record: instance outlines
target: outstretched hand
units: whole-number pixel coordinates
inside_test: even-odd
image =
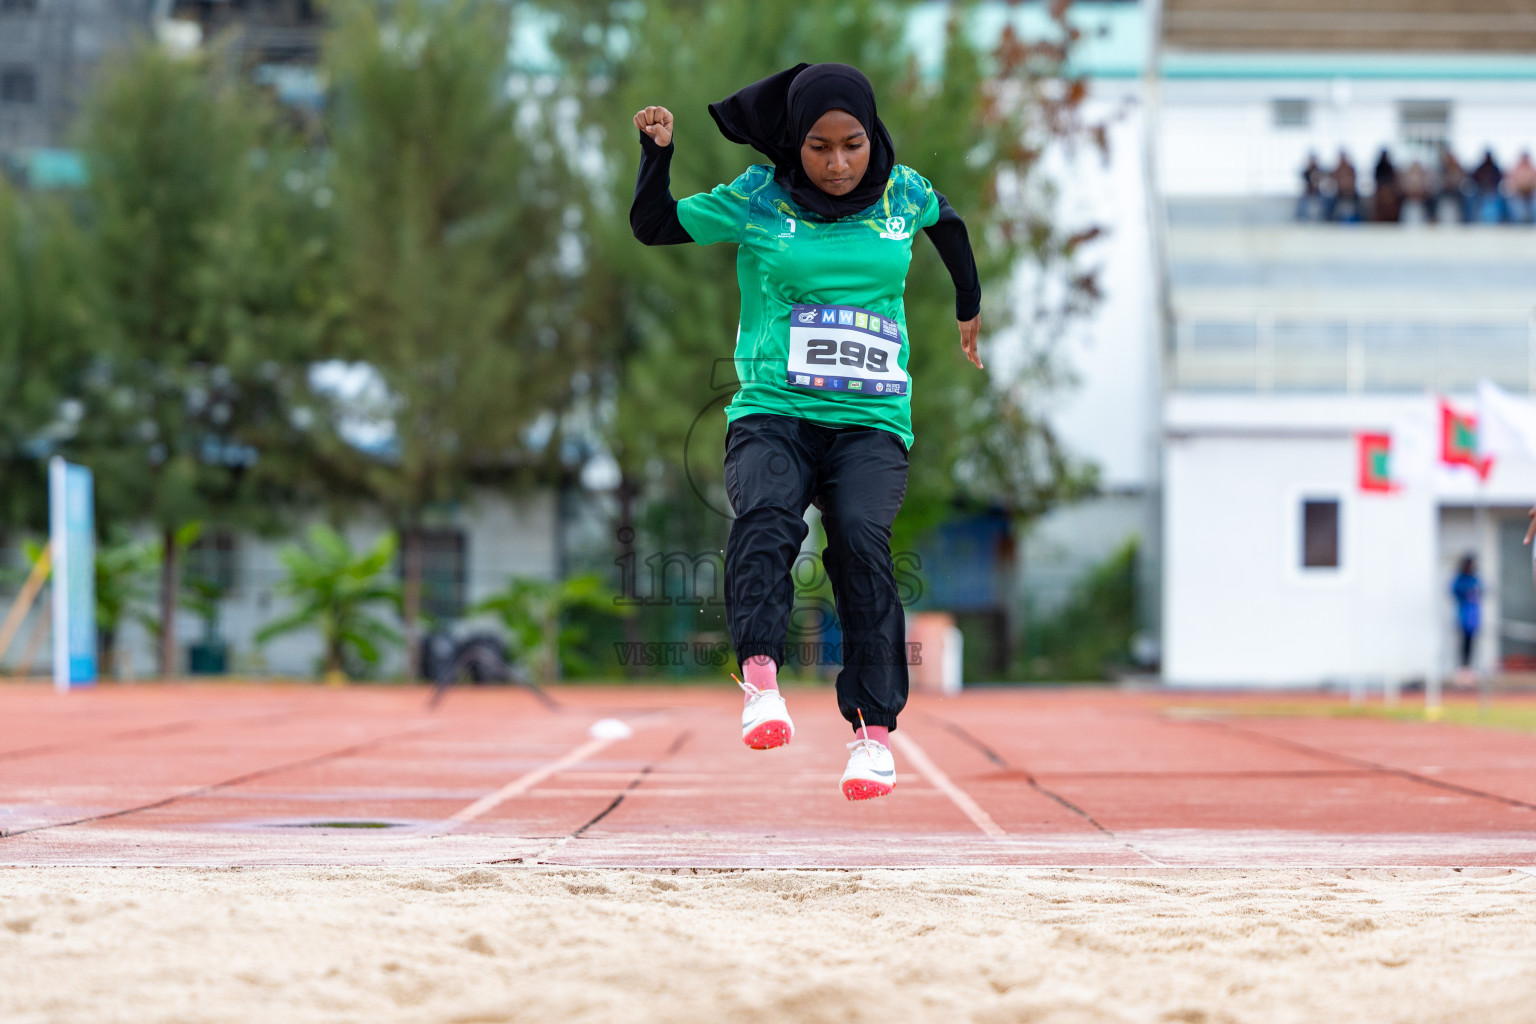
[[[962,350],[968,360],[979,369],[985,369],[978,353],[978,340],[980,325],[980,319],[979,314],[970,320],[958,322]]]
[[[673,114],[662,106],[649,106],[634,114],[634,124],[638,130],[651,138],[658,146],[665,147],[671,144],[673,133]]]

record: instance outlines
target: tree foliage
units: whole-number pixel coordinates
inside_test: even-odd
[[[630,237],[626,217],[639,152],[629,115],[646,104],[666,105],[677,116],[673,195],[683,196],[732,179],[762,156],[721,138],[705,107],[751,81],[799,61],[853,63],[869,74],[900,159],[928,177],[967,221],[986,293],[983,326],[992,338],[1007,330],[1023,338],[1013,359],[988,359],[1008,374],[979,375],[959,351],[951,281],[930,245],[919,243],[907,287],[915,441],[910,481],[896,541],[901,546],[948,515],[957,501],[999,506],[1026,520],[1091,486],[1092,475],[1063,449],[1037,406],[1040,398],[1068,381],[1055,347],[1062,327],[1095,297],[1094,279],[1075,264],[1078,247],[1091,236],[1058,226],[1039,164],[1043,149],[1057,139],[1097,137],[1079,115],[1083,88],[1062,75],[1074,33],[1063,18],[1053,41],[1027,44],[1006,32],[993,52],[979,52],[964,34],[967,5],[958,5],[946,28],[942,74],[926,76],[910,54],[903,34],[919,4],[852,0],[831,9],[739,1],[630,4],[613,0],[572,0],[563,5],[559,49],[580,105],[583,136],[600,141],[608,186],[586,223],[591,252],[587,316],[615,352],[606,386],[614,401],[605,436],[627,476],[668,497],[660,522],[696,542],[711,520],[706,506],[722,509],[720,457],[738,305],[731,246],[644,248]],[[1021,263],[1032,265],[1040,286],[1031,316],[1014,324],[1013,276]]]
[[[1063,15],[1052,40],[1025,42],[1010,34],[979,52],[962,29],[971,6],[957,3],[944,30],[942,73],[920,69],[907,46],[916,0],[848,0],[831,8],[715,0],[549,0],[536,6],[494,0],[337,0],[321,63],[329,94],[314,149],[291,137],[269,102],[214,50],[188,60],[142,45],[106,65],[85,105],[79,131],[90,185],[67,204],[0,188],[0,528],[41,525],[46,499],[44,456],[58,452],[95,470],[102,535],[146,523],[159,533],[163,669],[173,667],[179,527],[196,520],[221,529],[281,529],[289,512],[312,504],[380,506],[405,544],[403,614],[413,639],[421,586],[414,537],[478,486],[568,481],[594,442],[618,459],[624,495],[643,494],[642,533],[659,546],[705,552],[721,546],[728,518],[720,467],[738,307],[730,247],[641,247],[626,224],[638,149],[629,116],[642,105],[661,102],[677,114],[676,195],[728,181],[762,157],[719,137],[705,106],[750,81],[799,61],[851,61],[870,74],[901,160],[928,176],[967,220],[984,281],[989,375],[976,372],[959,353],[950,280],[929,244],[918,242],[907,293],[916,447],[896,544],[904,547],[961,503],[1001,506],[1025,522],[1092,485],[1092,477],[1055,439],[1041,400],[1069,382],[1053,342],[1097,294],[1079,253],[1094,231],[1058,223],[1040,154],[1063,140],[1096,140],[1081,114],[1082,86],[1062,73],[1075,35]],[[383,442],[363,450],[346,436],[348,404],[313,386],[316,367],[346,362],[381,381]],[[512,68],[507,51],[524,16],[553,29],[553,62]],[[670,637],[707,627],[675,605],[653,626]]]
[[[84,414],[64,451],[96,472],[99,514],[106,525],[127,520],[152,522],[162,536],[161,609],[162,673],[175,669],[174,613],[178,594],[175,530],[191,521],[268,528],[316,482],[308,467],[314,429],[297,411],[314,403],[306,378],[324,323],[318,272],[325,246],[306,210],[313,204],[284,184],[282,143],[251,88],[220,70],[208,56],[182,60],[146,44],[127,52],[105,71],[84,114],[82,141],[90,172],[81,237],[88,359],[79,377]]]
[[[1131,646],[1136,630],[1136,573],[1138,542],[1133,538],[1078,580],[1066,604],[1038,621],[1026,623],[1025,642],[1014,675],[1028,679],[1059,681],[1088,681],[1108,678],[1112,671],[1132,663]]]
[[[72,396],[79,379],[81,353],[78,251],[65,208],[40,197],[19,195],[0,177],[0,534],[11,528],[35,529],[46,521],[46,455],[77,431],[84,409]]]
[[[441,504],[462,499],[471,480],[506,482],[558,450],[558,439],[539,422],[569,402],[588,368],[580,333],[569,328],[565,293],[575,268],[561,261],[560,244],[576,181],[556,150],[547,121],[524,116],[507,73],[508,7],[490,0],[406,1],[386,7],[360,1],[341,5],[323,62],[332,85],[334,169],[350,357],[373,368],[387,387],[392,436],[384,449],[354,464],[359,482],[401,529],[405,544],[407,630],[413,641],[407,664],[416,665],[415,625],[420,599],[420,569],[413,532]],[[527,110],[539,111],[529,94]]]

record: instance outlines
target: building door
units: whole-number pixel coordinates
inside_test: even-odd
[[[1506,670],[1536,670],[1536,584],[1533,580],[1532,550],[1523,544],[1526,522],[1523,516],[1519,519],[1500,517],[1497,524],[1499,599],[1499,646],[1501,665]]]

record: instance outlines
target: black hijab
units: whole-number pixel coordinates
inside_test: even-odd
[[[775,163],[775,178],[799,206],[827,219],[839,219],[863,211],[882,197],[895,162],[893,142],[877,114],[872,87],[864,74],[849,65],[833,63],[810,65],[803,63],[748,86],[708,107],[723,135],[734,143],[750,145]],[[799,150],[810,129],[821,116],[832,109],[844,109],[858,120],[869,136],[870,160],[864,176],[851,192],[837,197],[823,191],[810,180],[803,167]]]

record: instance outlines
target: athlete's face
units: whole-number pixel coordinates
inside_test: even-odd
[[[834,109],[821,116],[810,129],[801,146],[802,163],[807,175],[818,188],[831,195],[844,195],[853,190],[863,178],[869,163],[870,143],[865,129],[853,115],[840,109]]]

